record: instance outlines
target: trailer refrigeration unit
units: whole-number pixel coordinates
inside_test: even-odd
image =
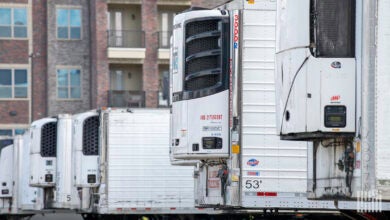
[[[328,198],[337,200],[362,199],[390,200],[390,181],[388,159],[390,154],[388,137],[389,123],[387,123],[389,100],[387,93],[389,82],[386,72],[388,72],[389,42],[390,20],[384,9],[390,7],[390,0],[369,1],[355,0],[338,1],[304,0],[300,1],[290,0],[278,0],[276,54],[277,129],[281,139],[288,140],[305,140],[312,141],[313,145],[309,150],[308,172],[309,176],[308,189],[308,197],[312,199]],[[380,203],[382,210],[389,210],[389,203]]]
[[[73,178],[72,151],[72,116],[67,114],[61,114],[54,118],[45,118],[33,122],[31,126],[31,152],[30,156],[31,160],[30,170],[31,168],[30,186],[43,188],[44,192],[44,209],[73,209],[79,207],[79,199],[76,188],[74,186]]]
[[[194,9],[177,15],[174,19],[173,38],[171,48],[171,93],[172,99],[171,118],[171,141],[172,155],[174,159],[188,160],[197,159],[201,161],[194,172],[196,193],[195,205],[202,207],[210,207],[255,209],[277,208],[284,209],[336,209],[334,201],[311,201],[306,198],[308,157],[307,150],[311,143],[295,141],[281,141],[276,132],[274,59],[275,55],[275,43],[276,1],[271,0],[253,1],[244,1],[236,0],[221,6],[216,10],[204,10]],[[346,207],[349,203],[339,203],[338,207]]]
[[[4,147],[0,147],[2,149],[0,155],[0,181],[1,185],[0,206],[0,216],[5,215],[15,217],[20,217],[31,216],[43,209],[42,192],[39,188],[29,187],[29,158],[30,148],[29,141],[30,139],[29,132],[22,136],[18,135],[13,139],[1,140],[2,144],[7,142],[12,144]]]
[[[96,193],[98,188],[100,185],[99,160],[99,145],[101,138],[99,137],[100,121],[99,113],[95,110],[77,114],[73,116],[73,134],[72,138],[73,154],[72,164],[74,164],[74,185],[77,189],[80,202],[79,208],[81,212],[92,212],[92,208],[94,203],[93,198]]]
[[[169,111],[165,109],[107,109],[86,112],[73,116],[73,145],[75,169],[75,186],[78,190],[80,201],[80,213],[87,218],[95,215],[108,216],[143,215],[177,215],[182,214],[188,216],[198,214],[218,214],[222,212],[209,209],[199,209],[194,207],[194,195],[192,175],[193,167],[182,166],[178,168],[170,165],[169,150]]]

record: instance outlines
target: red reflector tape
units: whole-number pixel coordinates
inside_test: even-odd
[[[176,210],[176,208],[170,208],[170,210]]]
[[[152,209],[150,208],[145,208],[146,211],[150,211]]]
[[[265,196],[277,196],[277,193],[275,192],[265,192]]]
[[[265,195],[264,192],[257,192],[257,196],[264,196]]]
[[[122,208],[117,208],[117,211],[122,211]]]
[[[257,196],[267,196],[272,197],[277,196],[277,193],[275,192],[257,192]]]
[[[135,208],[131,208],[132,211],[138,210]]]

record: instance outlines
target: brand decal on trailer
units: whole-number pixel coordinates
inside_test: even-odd
[[[258,171],[248,171],[247,174],[249,176],[260,176],[260,172]]]
[[[229,126],[232,127],[233,127],[233,70],[232,72],[233,66],[232,60],[230,57],[229,62],[229,106],[230,104],[229,113]]]
[[[222,120],[222,114],[217,114],[215,115],[200,115],[200,120]]]
[[[252,166],[253,167],[258,165],[259,163],[259,161],[253,158],[254,159],[251,159],[247,161],[247,165]]]
[[[203,129],[202,130],[207,132],[208,131],[222,131],[222,126],[203,126]]]
[[[341,67],[341,63],[339,61],[335,61],[331,63],[331,67],[336,69],[340,69]]]
[[[331,97],[330,100],[332,103],[336,102],[340,102],[341,100],[341,96],[339,95],[335,95]]]
[[[173,74],[178,73],[178,49],[176,46],[173,50],[173,52],[172,57],[173,55],[172,62],[172,70]]]
[[[236,49],[238,48],[239,32],[239,15],[237,14],[235,15],[234,16],[234,28],[233,32],[234,32],[233,40],[234,48]]]

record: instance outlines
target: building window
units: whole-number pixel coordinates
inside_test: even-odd
[[[0,129],[0,136],[11,136],[9,137],[13,136],[13,130],[11,129]]]
[[[28,81],[27,70],[25,69],[0,69],[0,99],[15,98],[15,99],[20,98],[27,98],[28,96]]]
[[[20,128],[16,129],[0,129],[0,137],[3,136],[11,137],[15,135],[23,135],[25,133],[26,129]]]
[[[57,69],[57,97],[60,99],[80,99],[81,97],[81,70],[79,69]]]
[[[27,38],[27,12],[26,8],[0,8],[0,38]]]
[[[57,38],[60,39],[81,39],[81,9],[57,9]]]

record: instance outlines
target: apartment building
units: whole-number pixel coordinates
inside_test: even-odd
[[[211,8],[221,4],[227,0],[207,1],[203,0],[158,0],[0,0],[0,136],[10,136],[23,133],[33,120],[62,113],[76,113],[103,106],[120,107],[166,107],[168,103],[169,40],[172,30],[172,20],[174,15],[193,6]]]

